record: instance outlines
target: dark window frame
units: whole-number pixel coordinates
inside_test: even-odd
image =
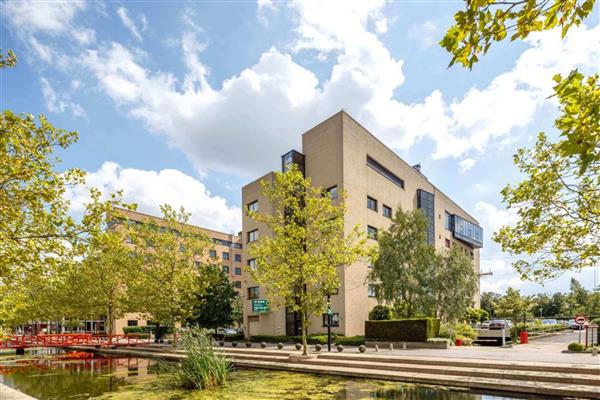
[[[368,284],[367,293],[368,297],[371,298],[376,298],[376,286],[372,284]]]
[[[367,155],[367,165],[386,178],[396,185],[403,189],[404,189],[404,181],[373,158]]]
[[[392,208],[384,204],[383,205],[383,216],[391,219],[393,217],[393,213]]]
[[[367,234],[368,238],[375,240],[377,240],[378,234],[378,228],[368,225],[367,228]],[[374,232],[374,235],[372,235],[372,232]]]
[[[258,209],[259,205],[258,200],[255,200],[247,204],[246,208],[248,212],[252,211],[254,212],[258,212]]]
[[[378,210],[378,200],[370,196],[367,196],[367,208],[373,211],[377,212]]]
[[[258,229],[254,229],[254,230],[247,232],[247,242],[250,243],[254,242],[258,240]],[[251,238],[251,237],[253,237],[252,241]]]
[[[255,286],[251,287],[248,287],[247,290],[247,298],[250,300],[255,299],[259,299],[259,286]]]
[[[234,275],[241,276],[242,274],[242,268],[240,267],[235,267],[234,270]]]
[[[331,327],[339,327],[340,319],[339,317],[339,313],[332,313],[332,322]],[[322,321],[323,327],[327,327],[328,325],[328,315],[327,313],[323,313],[322,316]]]

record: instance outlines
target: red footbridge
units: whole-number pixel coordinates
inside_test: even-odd
[[[16,335],[3,338],[0,342],[0,349],[21,349],[39,347],[57,347],[80,346],[125,346],[146,345],[151,343],[150,338],[141,338],[135,335],[113,334],[78,334],[49,334],[27,335]]]

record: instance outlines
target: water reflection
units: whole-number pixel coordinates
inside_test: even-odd
[[[0,381],[9,386],[16,388],[29,395],[41,400],[72,398],[70,399],[85,399],[98,396],[106,392],[114,391],[124,384],[132,382],[136,379],[157,374],[157,366],[155,361],[136,358],[97,358],[82,360],[61,360],[53,358],[46,358],[38,359],[26,358],[21,360],[17,359],[0,362]]]
[[[401,383],[351,379],[276,371],[242,370],[235,372],[225,387],[205,392],[179,390],[158,382],[157,376],[165,369],[158,361],[141,358],[100,358],[73,360],[62,360],[60,355],[39,353],[35,355],[30,354],[20,357],[0,357],[0,382],[20,390],[40,400],[105,398],[116,399],[146,398],[159,399],[175,398],[182,399],[256,400],[273,399],[315,399],[338,400],[376,399],[399,400],[487,400],[512,399],[516,397],[472,393],[468,391],[452,390],[436,387],[406,385]]]

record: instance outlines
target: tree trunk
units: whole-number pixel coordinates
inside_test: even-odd
[[[112,328],[113,313],[112,308],[110,305],[107,310],[107,318],[106,329],[108,336],[108,341],[110,345],[112,341],[112,332],[113,326]]]
[[[307,320],[308,318],[307,313],[304,309],[301,314],[302,316],[302,336],[303,354],[305,357],[308,353],[307,348]]]

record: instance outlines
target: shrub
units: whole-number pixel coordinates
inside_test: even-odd
[[[430,338],[439,336],[440,326],[439,320],[434,318],[416,318],[414,319],[407,319],[376,321],[365,321],[365,337],[371,339],[375,339],[395,341],[404,341],[425,342]]]
[[[464,323],[458,323],[453,326],[453,329],[457,338],[461,337],[467,339],[469,339],[471,342],[477,339],[478,335],[476,331],[469,325]]]
[[[358,346],[363,345],[365,341],[365,337],[363,336],[340,336],[336,337],[334,342],[336,345],[353,346]]]
[[[590,322],[590,324],[593,324],[600,325],[600,318],[594,318],[596,319],[592,319]]]
[[[140,339],[147,339],[151,336],[150,335],[149,333],[127,333],[126,336],[128,337]]]
[[[580,352],[584,350],[584,346],[581,344],[577,342],[573,342],[568,345],[568,350],[578,352]]]
[[[191,329],[183,334],[181,342],[183,347],[187,352],[187,358],[183,359],[180,367],[170,367],[177,386],[187,389],[202,389],[213,388],[222,385],[226,380],[231,368],[230,362],[222,355],[214,351],[212,344],[212,340],[199,330],[195,329]]]
[[[392,314],[393,310],[390,306],[382,305],[376,305],[369,313],[369,320],[391,320],[392,318]]]

